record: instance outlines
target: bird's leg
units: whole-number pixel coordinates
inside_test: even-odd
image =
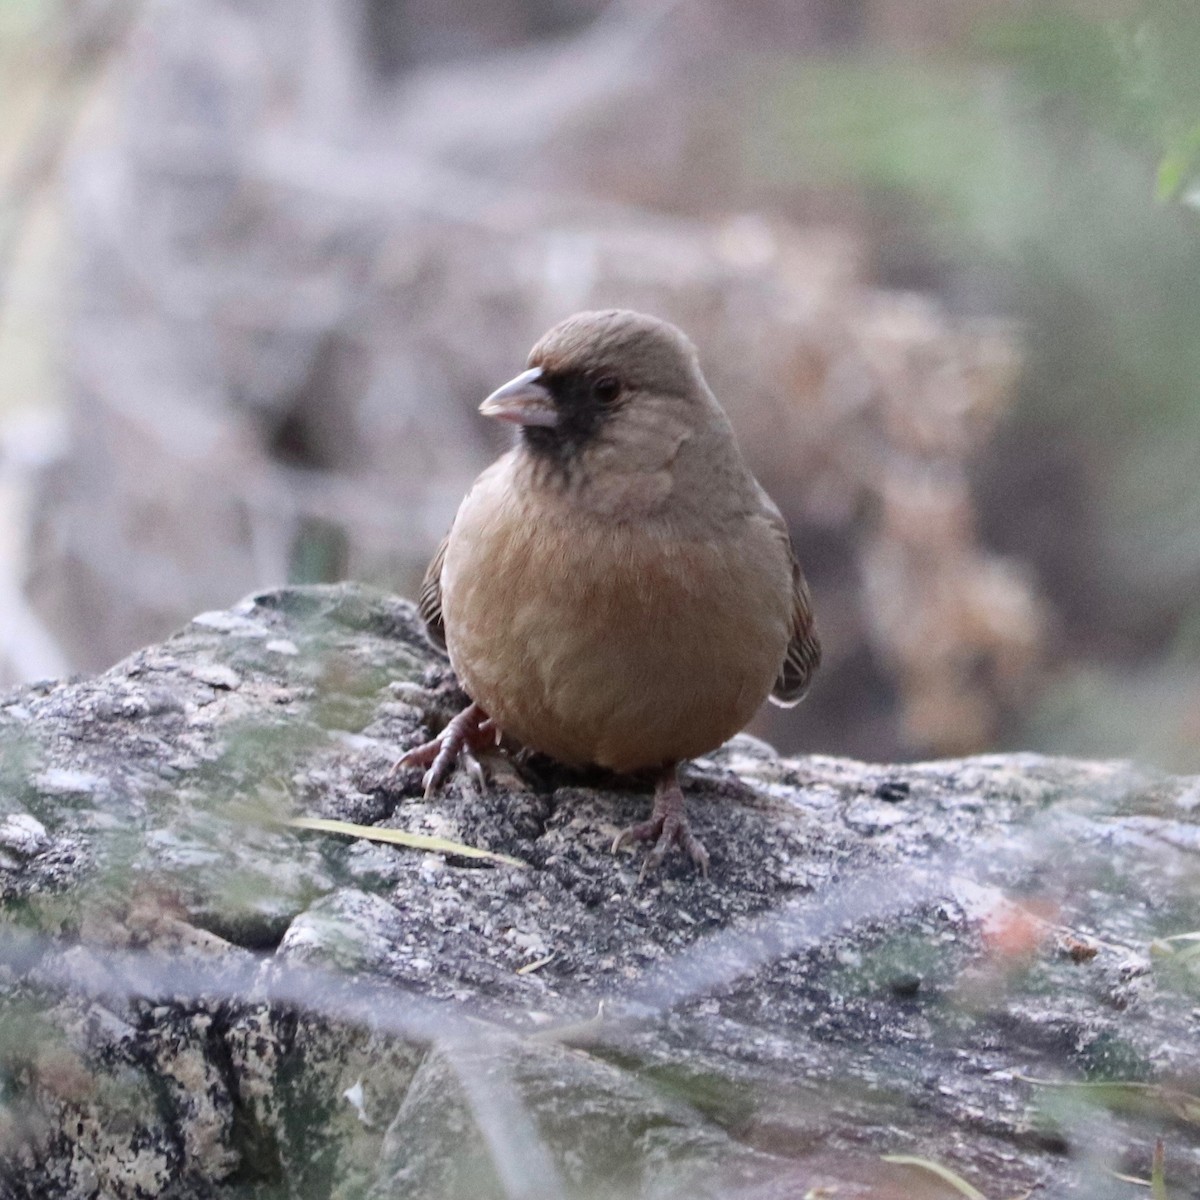
[[[428,798],[447,780],[460,760],[465,760],[473,780],[479,785],[483,784],[482,770],[471,752],[495,744],[499,741],[499,729],[478,703],[472,703],[452,719],[436,738],[405,753],[393,767],[393,771],[407,767],[422,766],[428,768],[423,778],[424,795]]]
[[[640,841],[652,841],[654,845],[646,857],[639,878],[644,879],[647,874],[657,869],[673,845],[677,843],[689,856],[704,876],[708,876],[709,856],[703,845],[691,832],[685,812],[685,799],[677,776],[677,767],[672,765],[657,780],[653,810],[649,820],[628,827],[619,834],[612,845],[614,853],[624,846]]]

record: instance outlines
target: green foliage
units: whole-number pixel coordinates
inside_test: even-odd
[[[987,103],[976,75],[968,64],[903,60],[890,62],[839,61],[791,66],[782,73],[770,95],[760,138],[753,150],[758,171],[789,184],[811,180],[830,187],[861,185],[918,198],[942,237],[954,238],[955,230],[968,227],[998,249],[1018,237],[1021,198],[1010,189],[1023,175],[1013,156],[1021,149],[1008,138],[1004,114]]]
[[[1026,90],[1046,102],[1070,103],[1086,121],[1157,162],[1157,197],[1164,201],[1186,200],[1200,164],[1200,76],[1195,67],[1200,58],[1200,20],[1192,0],[1146,0],[1120,19],[1098,19],[1059,3],[1027,3],[981,29],[979,47],[1014,69]]]

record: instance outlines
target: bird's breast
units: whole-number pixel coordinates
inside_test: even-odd
[[[466,690],[518,741],[567,763],[595,763],[624,772],[657,766],[708,752],[743,727],[768,694],[787,646],[790,606],[790,568],[782,548],[760,521],[714,536],[681,537],[667,526],[587,519],[522,495],[485,476],[464,502],[449,539],[442,576],[443,611],[450,659]]]

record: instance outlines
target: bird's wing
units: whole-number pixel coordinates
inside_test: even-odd
[[[442,605],[441,573],[449,538],[448,533],[442,540],[436,550],[425,573],[418,603],[419,613],[425,625],[427,634],[431,640],[444,649],[446,645],[446,641]]]
[[[765,498],[768,518],[786,546],[792,574],[791,636],[769,699],[782,707],[791,707],[802,699],[821,660],[821,646],[816,632],[810,592],[801,567],[794,550],[786,523],[773,502]]]

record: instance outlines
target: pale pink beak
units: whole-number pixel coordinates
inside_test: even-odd
[[[552,427],[559,423],[559,413],[550,390],[540,382],[543,373],[541,368],[530,368],[496,390],[484,400],[479,409],[481,414],[520,425]]]

